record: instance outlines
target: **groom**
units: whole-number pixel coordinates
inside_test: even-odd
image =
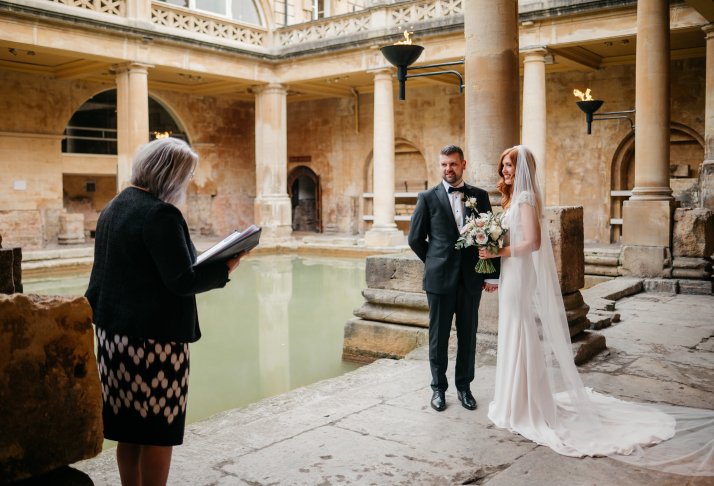
[[[412,216],[408,241],[411,248],[425,264],[423,288],[426,292],[429,306],[429,358],[432,377],[431,387],[433,391],[431,406],[438,411],[446,409],[445,392],[448,386],[446,375],[448,360],[448,344],[453,316],[456,315],[457,351],[455,371],[455,382],[458,398],[464,407],[470,410],[476,409],[477,404],[470,390],[470,384],[474,377],[476,338],[478,323],[478,308],[483,289],[490,292],[497,290],[499,259],[492,260],[497,269],[495,274],[477,274],[474,269],[479,256],[475,247],[456,250],[455,245],[466,219],[473,214],[491,211],[488,192],[464,183],[463,178],[466,166],[462,149],[454,145],[448,145],[440,151],[439,164],[443,180],[434,187],[419,194],[415,210]]]

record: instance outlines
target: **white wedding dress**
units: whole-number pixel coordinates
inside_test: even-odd
[[[714,411],[674,406],[632,403],[601,394],[584,387],[574,363],[567,323],[546,222],[543,217],[542,197],[535,176],[535,165],[526,148],[519,147],[512,203],[505,216],[512,256],[502,258],[499,291],[499,316],[497,362],[494,400],[490,403],[488,416],[496,426],[513,431],[532,441],[568,456],[605,456],[666,472],[690,475],[714,475]],[[531,244],[535,230],[540,228],[540,246]]]

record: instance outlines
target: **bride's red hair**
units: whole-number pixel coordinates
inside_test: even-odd
[[[515,172],[518,155],[518,147],[514,146],[505,150],[501,155],[499,159],[497,171],[499,175],[499,180],[497,184],[497,190],[502,194],[501,203],[502,208],[505,209],[510,206],[513,189],[513,185],[506,185],[503,175],[503,170],[504,160],[508,157],[511,161]]]

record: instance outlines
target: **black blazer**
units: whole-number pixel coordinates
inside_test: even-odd
[[[434,187],[419,194],[415,210],[412,215],[408,241],[410,247],[425,264],[423,284],[423,289],[428,293],[443,294],[454,292],[462,282],[472,294],[480,293],[485,279],[499,279],[500,258],[492,259],[497,272],[490,274],[480,274],[475,272],[474,268],[478,259],[478,253],[475,247],[457,250],[455,246],[459,233],[446,190],[441,182]],[[465,184],[464,189],[465,198],[475,197],[477,201],[477,213],[485,213],[492,210],[487,192],[477,187]],[[470,208],[465,208],[465,218],[474,213]]]
[[[129,187],[116,196],[101,213],[97,225],[94,262],[86,295],[93,310],[93,320],[96,325],[113,333],[136,337],[178,342],[196,342],[201,336],[197,313],[195,294],[223,286],[228,282],[228,268],[224,261],[196,270],[191,267],[197,254],[189,236],[188,227],[180,211],[175,207],[140,189]]]

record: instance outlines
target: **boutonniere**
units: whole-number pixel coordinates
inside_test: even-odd
[[[475,197],[467,197],[465,203],[465,207],[475,211],[477,210],[477,198]]]

